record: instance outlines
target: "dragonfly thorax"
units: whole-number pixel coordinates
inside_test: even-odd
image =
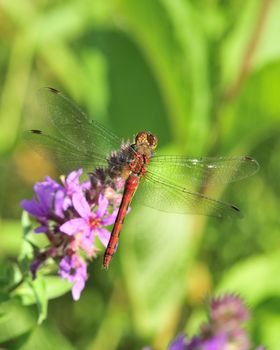
[[[136,152],[132,161],[129,165],[129,172],[135,174],[133,175],[142,176],[146,173],[146,165],[150,162],[150,158],[147,157],[139,152]]]
[[[133,173],[135,175],[139,176],[143,176],[146,172],[146,166],[150,161],[153,154],[153,150],[157,147],[157,138],[149,132],[139,132],[135,138],[135,143],[130,146],[134,151],[132,154],[132,158],[129,164],[129,173]]]

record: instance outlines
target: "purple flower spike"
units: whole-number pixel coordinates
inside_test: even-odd
[[[248,321],[250,314],[243,301],[238,297],[234,295],[226,295],[220,298],[213,299],[210,305],[210,316],[214,322],[224,323],[230,320],[234,321],[239,324]]]
[[[36,278],[37,270],[50,258],[60,262],[59,267],[59,273],[60,277],[65,278],[73,283],[72,293],[74,300],[78,300],[87,280],[87,260],[90,260],[95,255],[98,250],[94,244],[95,236],[98,236],[102,244],[107,247],[110,237],[110,233],[105,227],[114,224],[117,215],[116,202],[122,195],[117,191],[113,178],[107,183],[106,179],[108,175],[106,171],[99,169],[94,177],[95,181],[91,179],[84,182],[80,182],[80,178],[82,174],[82,168],[77,171],[73,171],[66,177],[61,177],[61,185],[47,176],[43,182],[37,183],[34,187],[35,194],[33,200],[22,200],[21,205],[29,214],[35,218],[39,225],[34,231],[36,233],[43,233],[49,241],[48,246],[42,250],[36,251],[34,259],[30,266],[30,270],[33,278]]]
[[[244,323],[249,317],[249,312],[241,298],[229,294],[220,298],[214,299],[210,302],[210,315],[208,323],[202,325],[199,334],[188,340],[184,334],[180,335],[169,345],[168,350],[247,350],[251,349],[250,339],[247,332],[244,328]],[[265,348],[261,346],[255,349],[258,350],[265,350]]]
[[[59,273],[62,278],[65,278],[74,283],[72,290],[72,295],[74,300],[79,300],[81,293],[85,286],[85,283],[88,277],[87,274],[87,266],[84,260],[79,256],[75,254],[71,256],[65,256],[61,261],[59,265]]]

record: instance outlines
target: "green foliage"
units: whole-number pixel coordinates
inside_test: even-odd
[[[1,347],[1,348],[8,349],[12,349],[16,350],[21,349],[23,345],[27,342],[32,332],[32,330],[29,330],[21,334],[15,336],[6,341],[2,342]]]
[[[192,334],[202,318],[203,301],[209,293],[236,292],[243,296],[254,311],[251,326],[254,342],[267,344],[269,350],[278,349],[280,290],[278,279],[279,261],[279,173],[280,87],[279,0],[239,1],[144,0],[140,1],[118,0],[25,1],[13,0],[0,3],[0,95],[0,239],[0,347],[11,349],[131,349],[150,344],[157,349],[164,349],[168,341],[184,328]],[[54,166],[34,157],[20,142],[21,131],[29,127],[36,128],[40,122],[40,110],[36,104],[36,90],[43,86],[57,87],[73,98],[84,110],[123,137],[128,138],[140,130],[152,130],[159,138],[159,154],[211,155],[225,156],[251,154],[261,163],[261,171],[252,178],[232,185],[222,197],[241,206],[245,219],[219,222],[197,216],[179,216],[157,212],[148,208],[134,206],[125,223],[117,253],[108,273],[101,269],[101,258],[93,261],[86,291],[79,302],[74,303],[68,292],[72,286],[55,275],[55,264],[49,263],[33,282],[29,270],[33,245],[41,245],[39,235],[34,239],[27,216],[23,217],[24,238],[22,240],[19,201],[31,196],[32,183],[55,171]],[[220,188],[212,194],[218,198],[225,189]]]

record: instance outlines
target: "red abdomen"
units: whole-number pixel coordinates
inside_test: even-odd
[[[113,255],[114,255],[118,242],[120,233],[128,208],[139,183],[139,177],[134,174],[130,174],[126,182],[124,191],[122,199],[117,216],[111,235],[109,242],[104,255],[103,264],[104,268],[108,268]]]

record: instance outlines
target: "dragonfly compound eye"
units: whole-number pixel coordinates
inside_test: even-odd
[[[144,143],[147,143],[147,132],[140,132],[136,135],[135,139],[135,143],[138,145],[140,145]]]
[[[135,142],[137,145],[148,144],[149,147],[153,149],[156,148],[157,144],[157,138],[152,134],[148,132],[140,132],[136,135],[135,139]]]
[[[151,148],[154,149],[158,146],[157,145],[158,141],[156,136],[150,133],[147,136],[148,142]]]

